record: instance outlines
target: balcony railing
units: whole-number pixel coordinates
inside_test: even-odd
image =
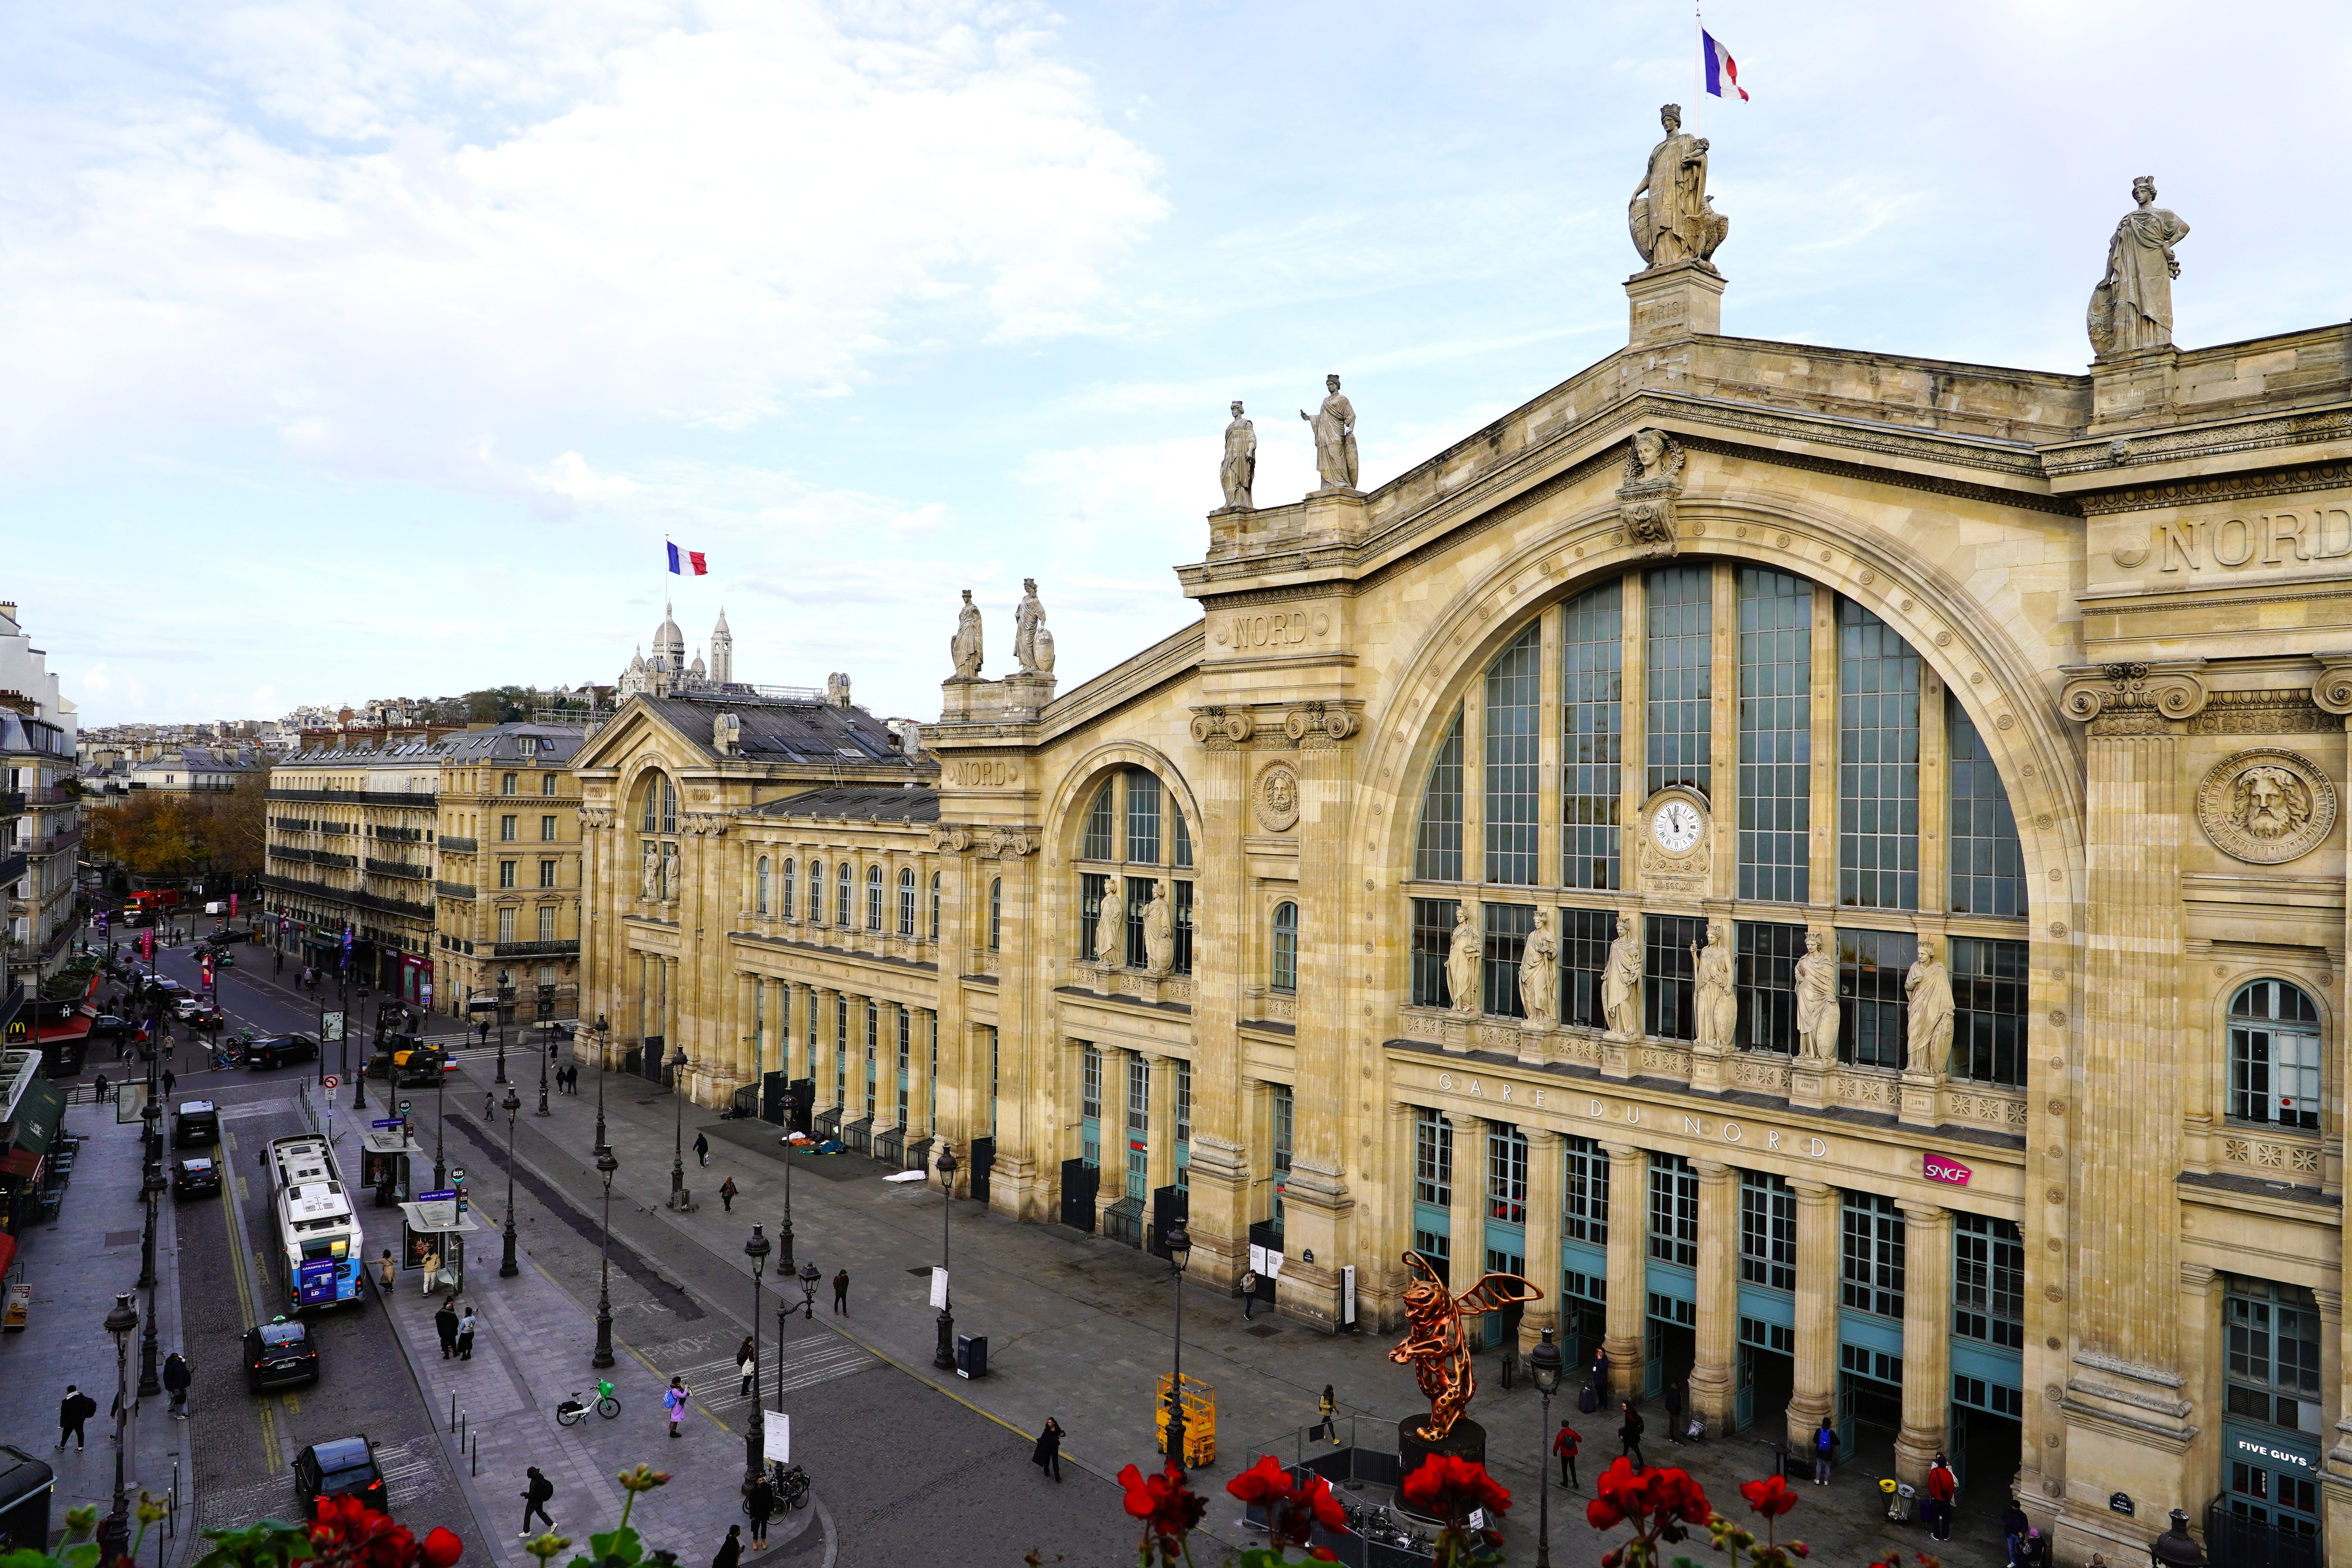
[[[520,958],[576,955],[581,948],[577,939],[562,941],[501,942],[494,944],[494,956],[501,958]]]
[[[381,840],[415,843],[422,842],[425,836],[424,829],[377,826],[370,829],[373,836]]]
[[[12,847],[27,855],[47,855],[73,847],[82,842],[82,831],[78,827],[67,832],[29,838],[20,837]]]
[[[435,886],[436,896],[468,900],[476,900],[477,889],[475,885],[436,880]]]
[[[444,852],[474,853],[478,847],[477,840],[471,837],[440,835],[438,840],[438,847]]]
[[[11,886],[23,878],[29,865],[28,858],[24,853],[9,853],[0,856],[0,887]]]
[[[266,792],[266,798],[272,801],[296,801],[386,806],[424,810],[437,810],[437,795],[431,792],[351,791],[286,789],[272,788]]]
[[[26,804],[26,795],[21,792],[0,792],[0,819],[21,815]]]
[[[386,876],[415,880],[424,880],[429,879],[428,868],[404,862],[381,859],[371,857],[366,859],[365,866],[369,874]]]

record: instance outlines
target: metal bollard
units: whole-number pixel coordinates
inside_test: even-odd
[[[472,1475],[478,1478],[478,1434],[474,1436],[472,1446],[471,1459]]]
[[[449,1426],[450,1431],[456,1431],[457,1424],[457,1395],[454,1391],[451,1397]]]
[[[461,1448],[465,1446],[467,1440],[467,1430],[468,1417],[461,1412],[458,1432]]]

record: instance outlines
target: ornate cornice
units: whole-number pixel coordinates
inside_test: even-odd
[[[2315,489],[2352,487],[2352,462],[2332,462],[2231,476],[2119,488],[2074,497],[2084,517],[2094,517],[2209,502],[2254,499]]]
[[[1261,715],[1247,704],[1193,707],[1191,730],[1196,742],[1213,751],[1242,747],[1255,742],[1293,748],[1311,748],[1342,742],[1360,732],[1364,723],[1361,700],[1310,700]],[[1275,711],[1282,713],[1277,727]]]
[[[2188,732],[2194,734],[2261,734],[2331,733],[2342,729],[2341,721],[2323,711],[2309,693],[2302,690],[2232,690],[2210,692],[2205,708],[2188,721]],[[2352,685],[2347,685],[2347,698],[2352,698]]]
[[[2209,696],[2202,678],[2206,661],[2198,659],[2154,662],[2128,662],[2068,668],[2060,700],[2061,711],[2070,719],[2088,724],[2093,735],[2170,733],[2172,725],[2193,718],[2205,708]]]
[[[2043,450],[2044,470],[2054,477],[2090,472],[2105,468],[2188,458],[2202,458],[2352,437],[2352,408],[2338,406],[2266,418],[2168,432],[2120,437],[2104,444],[2069,443]]]

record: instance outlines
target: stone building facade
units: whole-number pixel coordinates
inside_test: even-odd
[[[556,1016],[571,1016],[577,1002],[581,939],[582,852],[578,783],[569,767],[585,732],[579,727],[512,721],[446,736],[435,746],[441,758],[434,874],[436,1006],[463,1016],[470,1001],[509,994],[529,1021],[544,995]]]
[[[434,889],[441,755],[422,741],[384,747],[313,748],[279,763],[269,774],[265,871],[260,879],[265,910],[278,920],[278,940],[289,963],[318,967],[332,976],[342,973],[345,933],[349,932],[352,980],[421,1007],[432,1007],[436,915]]]
[[[2194,351],[2147,342],[2157,307],[2083,374],[1996,368],[1722,335],[1722,278],[1704,258],[1654,266],[1629,280],[1630,344],[1385,485],[1254,509],[1244,469],[1181,580],[1202,619],[1066,694],[1024,650],[1018,673],[979,679],[976,626],[920,756],[753,750],[753,706],[637,698],[582,753],[590,861],[589,992],[614,1058],[657,1031],[705,1104],[772,1074],[810,1083],[820,1114],[910,1160],[952,1142],[1000,1211],[1150,1241],[1154,1218],[1187,1211],[1197,1276],[1272,1264],[1279,1310],[1326,1329],[1394,1327],[1411,1247],[1464,1289],[1487,1269],[1527,1275],[1546,1292],[1517,1324],[1523,1343],[1549,1327],[1633,1394],[1680,1376],[1712,1425],[1775,1424],[1801,1443],[1824,1417],[1911,1480],[1949,1450],[1980,1500],[2013,1486],[2070,1563],[2142,1552],[2174,1507],[2352,1541],[2352,1418],[2342,1373],[2346,727],[2351,701],[2352,343],[2340,325]]]

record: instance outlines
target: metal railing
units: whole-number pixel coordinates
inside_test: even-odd
[[[495,944],[494,957],[526,957],[577,955],[581,945],[577,939],[564,940],[501,942]]]
[[[475,885],[436,880],[435,884],[436,896],[470,900],[477,898],[477,889]]]
[[[2233,1568],[2319,1568],[2324,1560],[2318,1535],[2305,1533],[2292,1524],[2265,1523],[2230,1510],[2226,1495],[2214,1498],[2208,1505],[2204,1524],[2205,1546],[2210,1561]]]
[[[373,875],[380,875],[415,880],[425,880],[429,879],[429,868],[404,862],[381,859],[370,856],[365,862],[366,870]]]
[[[474,853],[478,849],[478,840],[471,837],[440,835],[438,840],[438,848],[446,852]]]

